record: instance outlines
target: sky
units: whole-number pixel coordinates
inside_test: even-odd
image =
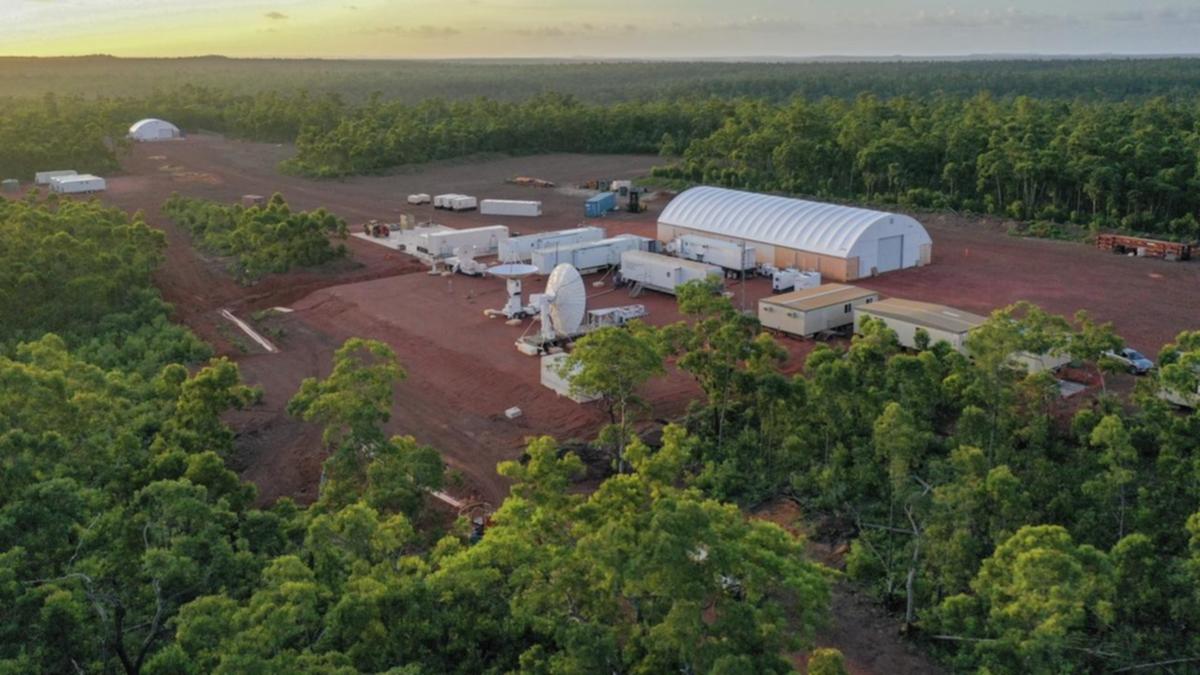
[[[54,55],[181,56],[219,54],[236,57],[411,58],[512,57],[669,58],[806,57],[825,56],[947,56],[981,54],[1159,54],[1200,52],[1200,0],[1172,0],[1161,4],[1136,0],[962,0],[958,2],[911,0],[491,0],[0,0],[0,55],[50,56]]]

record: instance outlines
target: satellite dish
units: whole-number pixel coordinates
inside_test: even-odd
[[[564,336],[571,336],[578,333],[585,316],[587,293],[586,287],[581,276],[575,267],[567,263],[563,263],[556,266],[551,272],[543,298],[544,306],[542,331],[547,337]],[[551,325],[546,325],[545,319],[548,315]]]
[[[537,273],[538,269],[535,265],[520,263],[506,263],[494,266],[488,269],[488,273],[496,277],[508,279],[517,279],[529,276]]]

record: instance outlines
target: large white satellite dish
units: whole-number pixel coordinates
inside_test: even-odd
[[[542,311],[542,334],[548,341],[560,336],[569,337],[578,333],[585,317],[587,297],[587,290],[582,278],[577,269],[569,263],[561,263],[553,269],[548,279],[546,290],[541,296],[540,304]]]

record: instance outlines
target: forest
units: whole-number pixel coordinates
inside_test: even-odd
[[[532,438],[523,459],[498,467],[514,484],[482,539],[467,524],[427,510],[425,491],[443,486],[445,467],[437,450],[381,431],[393,408],[394,383],[406,373],[384,343],[353,338],[336,350],[328,377],[303,381],[287,412],[322,428],[327,459],[317,502],[257,504],[256,491],[229,468],[235,433],[221,421],[225,411],[255,405],[260,393],[242,384],[236,363],[212,356],[188,331],[165,322],[166,307],[146,279],[161,253],[162,236],[139,221],[95,203],[29,200],[0,200],[0,234],[6,244],[37,231],[2,267],[18,276],[2,288],[37,291],[38,311],[16,324],[18,299],[5,295],[0,362],[0,622],[0,672],[244,673],[249,672],[355,673],[662,672],[786,673],[792,669],[787,652],[806,647],[828,613],[829,575],[804,557],[800,542],[773,524],[751,520],[685,481],[688,435],[678,428],[661,450],[630,442],[624,453],[629,469],[586,496],[571,488],[583,462],[548,438]],[[79,305],[61,289],[96,287]],[[840,656],[826,649],[819,658],[836,670]],[[89,259],[64,258],[73,249]]]
[[[720,97],[746,97],[781,102],[797,97],[813,100],[825,97],[851,99],[868,90],[882,97],[944,95],[966,98],[985,90],[1001,97],[1026,95],[1040,98],[1122,100],[1161,96],[1189,98],[1200,92],[1200,59],[1184,57],[977,59],[905,59],[736,62],[601,61],[519,59],[405,60],[242,59],[219,57],[157,59],[92,56],[59,58],[0,57],[0,97],[38,97],[50,91],[65,96],[139,98],[157,91],[171,91],[183,83],[244,95],[267,91],[309,91],[318,97],[331,94],[359,103],[378,93],[385,98],[416,102],[430,98],[461,100],[482,97],[515,102],[548,92],[561,92],[592,103],[635,100]]]
[[[1104,379],[1104,351],[1122,344],[1111,328],[1082,314],[1065,319],[1024,304],[999,311],[970,340],[971,360],[940,343],[905,352],[882,324],[871,324],[847,347],[818,346],[799,375],[778,374],[784,351],[714,287],[694,282],[679,293],[684,321],[661,328],[605,329],[580,339],[566,367],[579,369],[575,385],[599,395],[612,421],[592,443],[611,458],[610,474],[589,494],[572,488],[584,464],[549,438],[532,439],[521,460],[498,467],[515,485],[482,536],[429,510],[422,492],[447,480],[437,450],[383,431],[404,366],[384,343],[353,338],[336,351],[328,376],[303,381],[287,412],[322,428],[327,458],[319,497],[313,505],[261,504],[228,466],[235,438],[220,416],[258,400],[230,360],[211,358],[186,331],[163,322],[164,306],[144,280],[159,236],[139,222],[92,202],[54,203],[0,201],[4,235],[35,227],[49,235],[33,238],[19,256],[47,265],[65,250],[92,251],[93,265],[64,265],[35,283],[36,265],[17,271],[33,285],[95,286],[106,277],[126,281],[94,290],[114,318],[81,322],[68,298],[47,287],[45,308],[6,337],[0,357],[0,541],[7,543],[0,560],[0,669],[6,672],[119,671],[130,673],[229,672],[789,672],[788,651],[805,648],[827,617],[831,576],[806,558],[801,542],[771,523],[745,518],[741,510],[778,497],[801,503],[817,537],[852,540],[845,573],[902,618],[911,636],[957,671],[1106,672],[1164,661],[1193,665],[1200,657],[1200,463],[1200,414],[1181,415],[1156,396],[1156,380],[1194,388],[1200,365],[1200,333],[1184,333],[1160,355],[1161,370],[1124,402],[1106,394],[1075,410],[1063,409],[1053,377],[1026,374],[1011,354],[1061,349]],[[639,393],[670,366],[692,376],[704,395],[650,447],[638,437],[648,419]],[[826,672],[839,672],[840,656],[825,649]]]
[[[191,84],[134,98],[84,98],[0,99],[0,144],[14,150],[0,155],[0,174],[28,179],[35,170],[66,165],[102,172],[117,165],[125,144],[120,141],[129,122],[151,114],[171,120],[188,130],[211,130],[258,141],[295,142],[296,154],[281,166],[286,171],[325,179],[385,172],[402,166],[487,153],[528,154],[548,152],[652,153],[664,156],[653,178],[674,187],[700,182],[754,190],[781,192],[826,200],[866,202],[920,209],[950,209],[1016,219],[1035,234],[1078,236],[1101,229],[1144,233],[1184,240],[1200,238],[1200,108],[1194,95],[1111,100],[1081,96],[999,96],[985,91],[959,96],[946,94],[797,97],[778,102],[763,98],[691,97],[596,103],[564,93],[544,93],[517,102],[477,97],[461,100],[434,98],[411,103],[374,94],[355,104],[334,93],[272,92],[241,94]],[[1117,62],[1131,68],[1154,63]]]
[[[231,273],[244,283],[249,283],[269,273],[282,273],[294,268],[312,267],[346,256],[345,244],[332,245],[331,239],[345,239],[348,235],[346,222],[322,209],[311,212],[293,212],[278,192],[263,206],[228,205],[197,199],[183,197],[176,193],[163,206],[164,213],[190,233],[201,248],[233,259]]]
[[[1012,355],[1058,351],[1097,372],[1102,388],[1110,365],[1102,354],[1123,344],[1110,325],[1098,324],[1084,313],[1065,319],[1024,303],[997,311],[968,338],[969,359],[944,343],[930,344],[927,334],[918,351],[903,350],[885,324],[868,322],[848,348],[818,345],[799,376],[778,374],[787,352],[715,288],[694,281],[678,295],[685,321],[663,328],[606,329],[580,338],[562,368],[578,391],[600,396],[613,422],[598,438],[620,470],[642,449],[631,431],[648,420],[639,392],[670,363],[692,377],[705,395],[666,436],[663,449],[678,441],[686,447],[686,481],[707,494],[748,507],[782,497],[799,502],[819,537],[852,539],[846,573],[901,617],[910,634],[957,671],[1003,673],[1124,672],[1164,661],[1190,673],[1200,657],[1200,413],[1180,414],[1158,396],[1158,381],[1194,388],[1200,375],[1200,331],[1182,334],[1160,354],[1161,373],[1140,383],[1129,401],[1103,393],[1083,406],[1065,408],[1052,374],[1028,374]]]

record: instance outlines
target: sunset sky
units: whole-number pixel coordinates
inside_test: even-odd
[[[1148,3],[1135,0],[1046,0],[946,2],[867,0],[615,0],[588,2],[560,0],[0,0],[0,54],[37,56],[106,53],[121,56],[170,56],[221,54],[232,56],[409,58],[458,57],[598,57],[613,58],[862,55],[947,55],[993,53],[1195,53],[1200,50],[1200,2]]]

